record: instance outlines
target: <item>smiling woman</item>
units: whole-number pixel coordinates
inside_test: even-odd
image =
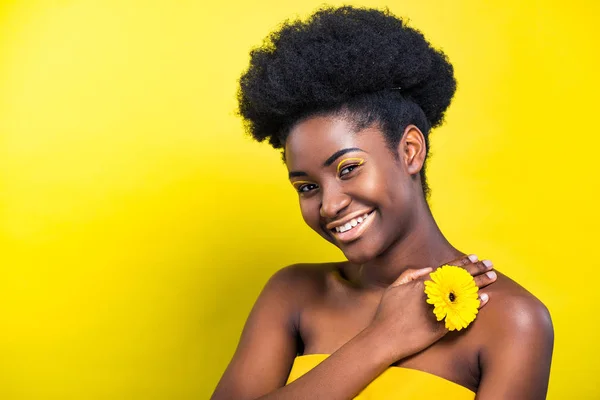
[[[250,66],[240,80],[239,110],[254,138],[282,149],[291,184],[297,190],[303,220],[318,234],[339,248],[347,258],[345,262],[295,265],[280,270],[268,282],[250,314],[234,356],[213,394],[213,399],[270,399],[427,398],[484,399],[499,398],[542,399],[546,394],[553,343],[552,324],[546,307],[518,284],[493,270],[491,262],[462,252],[449,243],[436,224],[427,201],[429,190],[425,173],[430,129],[440,125],[456,89],[452,66],[442,52],[433,48],[421,33],[387,11],[346,7],[321,9],[306,21],[289,21],[269,37],[265,44],[252,52]],[[466,283],[479,287],[479,307],[485,306],[467,329],[449,333],[425,302],[424,281],[437,268],[447,264],[463,267],[473,278]],[[454,303],[461,292],[449,292],[448,301]]]

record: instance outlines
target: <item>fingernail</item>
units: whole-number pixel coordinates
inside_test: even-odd
[[[481,262],[485,265],[485,266],[489,268],[490,267],[494,264],[489,260],[485,260]]]
[[[478,257],[476,255],[472,254],[468,256],[468,258],[472,263],[473,261],[473,263],[478,261]]]
[[[485,274],[489,277],[487,278],[489,278],[493,280],[494,278],[495,280],[497,276],[495,272],[494,271],[490,271]]]
[[[480,299],[482,303],[487,302],[489,298],[489,296],[485,293],[481,293],[480,295]]]

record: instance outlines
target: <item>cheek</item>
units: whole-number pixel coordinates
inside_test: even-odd
[[[387,207],[392,201],[395,190],[395,182],[391,181],[387,174],[373,171],[367,174],[361,174],[358,178],[354,187],[354,197],[357,199],[363,199],[364,202],[379,206]]]
[[[410,188],[401,172],[391,166],[386,169],[382,168],[378,169],[377,173],[373,172],[360,177],[360,181],[357,184],[354,196],[359,201],[368,205],[378,207],[385,215],[386,220],[393,217],[393,215],[406,209],[407,204],[410,200]]]
[[[300,209],[303,219],[307,225],[316,231],[319,229],[320,214],[319,211],[319,202],[314,198],[309,199],[300,199]]]
[[[377,200],[382,200],[382,195],[384,191],[385,186],[383,181],[376,176],[366,176],[358,183],[360,184],[359,188],[362,196],[372,201]]]

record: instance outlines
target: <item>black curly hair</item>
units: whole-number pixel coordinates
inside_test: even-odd
[[[456,90],[453,68],[444,53],[433,48],[420,32],[386,10],[369,9],[346,6],[338,8],[328,7],[319,9],[305,21],[297,20],[284,22],[280,29],[269,35],[261,46],[251,51],[249,68],[241,75],[238,95],[239,113],[244,120],[247,131],[259,142],[268,139],[273,148],[283,148],[290,129],[302,119],[317,115],[342,115],[361,129],[377,124],[385,135],[387,144],[397,157],[396,148],[406,127],[412,123],[423,132],[429,149],[429,131],[443,122],[444,114]],[[429,193],[424,166],[421,172],[422,189],[426,197]]]

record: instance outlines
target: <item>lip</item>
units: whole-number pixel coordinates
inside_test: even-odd
[[[354,219],[361,217],[366,214],[371,214],[374,210],[375,209],[371,209],[371,210],[359,212],[353,214],[341,221],[337,221],[330,223],[325,226],[326,229],[330,231],[337,227],[342,226]]]
[[[366,214],[369,214],[368,218],[363,222],[349,231],[342,232],[330,231],[337,226],[341,226],[338,224],[329,224],[333,226],[329,231],[338,242],[343,243],[347,243],[355,240],[359,238],[363,233],[370,225],[375,215],[375,210],[372,210]],[[354,218],[364,215],[364,212],[353,217]],[[353,218],[351,218],[347,221],[349,221]]]

